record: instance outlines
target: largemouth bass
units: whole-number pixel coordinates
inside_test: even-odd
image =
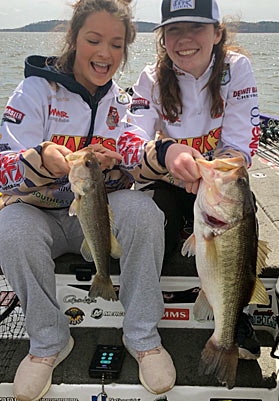
[[[212,374],[230,389],[234,387],[238,362],[238,346],[236,338],[237,326],[241,312],[249,303],[264,304],[269,304],[268,296],[264,287],[258,276],[264,266],[268,251],[267,244],[262,241],[258,240],[258,226],[256,216],[255,204],[249,184],[249,179],[246,167],[246,161],[239,152],[232,151],[234,157],[229,158],[219,152],[213,162],[202,159],[196,159],[202,177],[194,207],[194,233],[185,242],[182,249],[182,254],[195,255],[198,274],[201,282],[201,290],[194,306],[194,317],[199,321],[205,320],[214,316],[215,328],[202,353],[199,370],[200,374]]]
[[[96,268],[96,273],[88,295],[93,299],[99,296],[107,300],[118,300],[110,278],[110,255],[115,258],[120,258],[122,251],[111,230],[112,216],[108,203],[102,170],[92,148],[88,147],[67,155],[66,159],[70,166],[69,179],[71,184],[71,188],[75,195],[75,198],[70,207],[70,215],[77,215],[81,225],[85,238],[81,247],[81,253],[85,260],[90,262],[94,261]]]

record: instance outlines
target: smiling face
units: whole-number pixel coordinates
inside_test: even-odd
[[[206,24],[187,22],[168,24],[164,29],[166,51],[173,63],[182,70],[191,74],[197,79],[204,73],[210,63],[213,47],[220,42],[222,35],[221,30],[216,30],[213,24]]]
[[[111,79],[121,63],[124,51],[125,39],[125,26],[122,21],[105,11],[90,14],[86,19],[84,24],[79,31],[76,42],[76,55],[73,70],[76,81],[81,84],[89,90],[91,94],[94,94],[98,86],[103,86]]]

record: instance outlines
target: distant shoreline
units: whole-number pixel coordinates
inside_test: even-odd
[[[279,33],[279,21],[262,21],[253,23],[241,21],[237,23],[227,23],[229,30],[238,32],[239,33]],[[48,21],[42,21],[34,23],[18,28],[8,29],[9,28],[0,29],[0,32],[65,32],[67,28],[68,22],[67,20],[52,20]],[[150,22],[134,21],[138,32],[152,32],[154,28],[157,24]]]

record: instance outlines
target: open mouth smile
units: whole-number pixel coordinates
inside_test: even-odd
[[[107,74],[109,70],[110,66],[109,64],[105,63],[96,62],[92,62],[90,63],[92,67],[97,73],[102,74]]]

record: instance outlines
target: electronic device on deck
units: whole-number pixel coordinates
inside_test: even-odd
[[[125,351],[123,346],[110,345],[106,345],[98,344],[89,367],[89,376],[95,378],[114,379],[118,377],[121,369]]]

